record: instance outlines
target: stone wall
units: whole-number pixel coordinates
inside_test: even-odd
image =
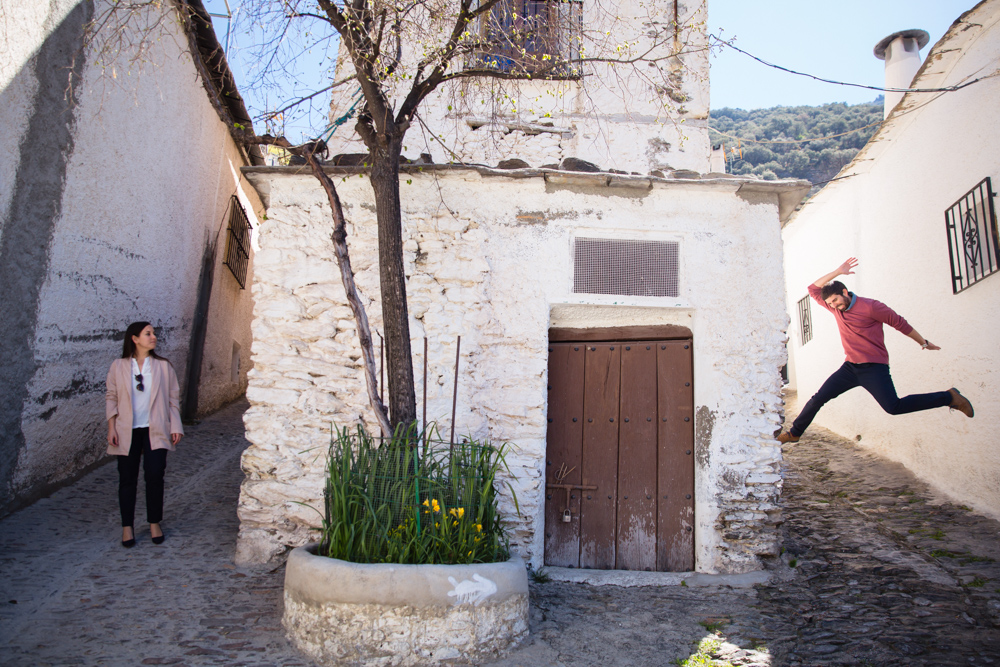
[[[542,565],[548,328],[676,323],[693,329],[696,418],[696,561],[699,572],[736,572],[758,568],[760,556],[776,554],[780,451],[773,439],[780,407],[779,368],[785,359],[779,209],[804,192],[801,182],[749,182],[738,179],[674,180],[531,171],[511,172],[443,167],[404,174],[402,184],[405,253],[418,397],[422,394],[423,336],[429,339],[428,417],[449,432],[456,337],[462,336],[456,433],[514,443],[509,463],[522,516],[517,517],[509,500],[502,507],[512,527],[514,548],[537,566]],[[332,220],[324,195],[313,177],[290,168],[249,168],[248,177],[268,197],[268,214],[256,260],[254,347],[246,427],[250,445],[242,458],[247,477],[241,492],[239,561],[264,561],[313,539],[319,522],[324,458],[331,425],[373,424],[362,379],[354,323],[344,297],[330,239]],[[680,244],[680,297],[664,298],[583,295],[572,293],[572,245],[576,235],[677,240]],[[380,330],[374,206],[365,174],[340,171],[337,183],[345,207],[352,260],[374,330]]]
[[[50,2],[5,2],[0,53],[0,153],[10,158],[0,161],[0,368],[0,513],[41,496],[105,456],[107,426],[104,417],[104,384],[110,362],[121,354],[121,334],[131,321],[148,320],[156,326],[160,352],[171,360],[184,388],[199,293],[210,285],[198,412],[207,412],[243,394],[249,364],[251,299],[222,264],[225,257],[227,211],[231,194],[237,194],[251,218],[263,208],[238,171],[246,159],[209,103],[171,4],[163,5],[162,33],[140,65],[129,66],[127,52],[103,71],[91,48],[84,48],[84,24],[108,4],[84,0],[54,0]],[[232,374],[234,341],[239,347],[243,367],[234,380]]]

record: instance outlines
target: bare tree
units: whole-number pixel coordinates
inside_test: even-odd
[[[270,128],[279,127],[283,116],[323,98],[325,91],[347,84],[361,88],[361,96],[355,129],[367,148],[377,221],[381,300],[387,355],[388,411],[378,396],[373,346],[367,319],[350,267],[345,221],[335,185],[325,172],[319,157],[326,145],[320,140],[294,145],[282,136],[256,135],[249,128],[230,121],[230,131],[247,145],[276,144],[304,158],[328,195],[334,218],[334,243],[343,281],[358,326],[370,402],[384,433],[416,423],[417,417],[404,266],[399,174],[404,140],[424,100],[448,82],[493,82],[495,99],[515,99],[501,87],[535,79],[578,79],[600,69],[605,79],[654,97],[665,121],[674,121],[676,108],[685,101],[681,86],[685,54],[708,48],[701,40],[689,46],[687,35],[704,33],[700,25],[682,25],[678,3],[643,0],[389,0],[245,0],[238,11],[243,28],[258,35],[256,85],[273,89],[277,85],[276,73],[290,71],[305,49],[339,46],[349,62],[341,63],[342,79],[320,89],[294,94],[261,117]],[[156,25],[155,21],[136,19],[143,11],[163,10],[164,0],[110,1],[94,22],[94,36],[106,32],[112,39],[102,42],[120,50],[123,40],[134,39],[130,53],[137,53],[149,38],[142,30],[129,32],[127,24]],[[208,18],[199,0],[170,0],[189,29]]]

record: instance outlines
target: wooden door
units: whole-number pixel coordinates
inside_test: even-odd
[[[691,339],[552,342],[549,347],[549,405],[546,466],[545,559],[547,565],[604,569],[687,571],[694,570],[693,531],[693,403]]]

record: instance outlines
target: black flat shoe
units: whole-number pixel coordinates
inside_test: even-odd
[[[153,543],[158,545],[163,543],[165,539],[165,535],[161,535],[157,537],[152,537],[151,539]]]

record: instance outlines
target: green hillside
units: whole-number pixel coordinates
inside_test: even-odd
[[[747,111],[730,108],[712,110],[709,121],[713,146],[724,145],[727,153],[727,172],[735,174],[756,174],[767,180],[778,178],[802,178],[818,184],[834,177],[858,152],[878,128],[877,124],[882,120],[883,103],[880,95],[874,102],[854,105],[835,103],[818,106],[779,107]],[[753,142],[777,142],[804,139],[814,140],[791,143],[757,143]],[[864,129],[847,134],[850,130],[870,126]]]

